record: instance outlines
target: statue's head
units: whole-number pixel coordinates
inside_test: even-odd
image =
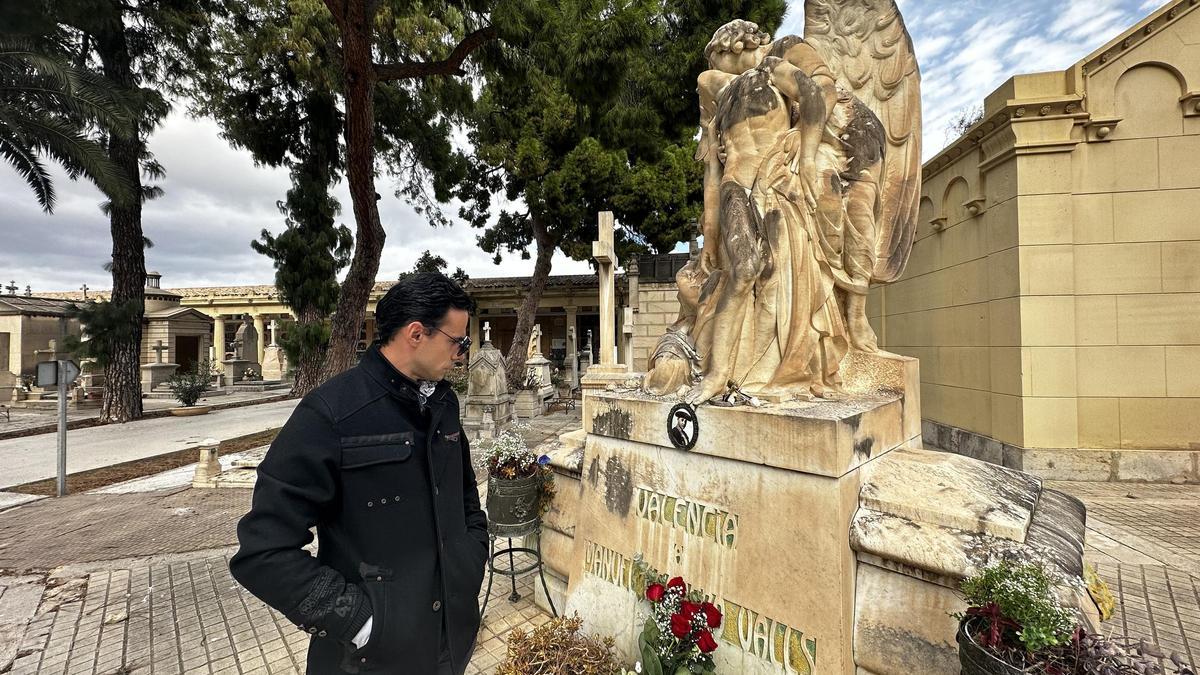
[[[719,28],[715,33],[705,49],[705,56],[708,61],[710,68],[732,74],[739,75],[757,66],[766,52],[765,48],[770,44],[770,35],[760,30],[757,24],[744,20],[738,19],[729,22]]]

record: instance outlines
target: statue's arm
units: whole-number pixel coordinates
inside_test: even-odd
[[[812,77],[802,69],[790,62],[777,57],[767,57],[761,67],[769,73],[772,84],[790,101],[798,106],[798,118],[795,122],[798,146],[791,148],[791,169],[802,177],[805,190],[805,199],[810,209],[814,208],[818,192],[816,184],[816,154],[823,137],[827,118],[836,101],[836,87],[832,78],[822,75]]]
[[[704,165],[703,182],[703,211],[701,217],[701,233],[704,238],[702,266],[705,272],[716,266],[719,236],[719,192],[723,161],[720,138],[715,123],[717,100],[720,92],[735,76],[721,71],[709,70],[701,73],[698,79],[701,135],[696,157]]]

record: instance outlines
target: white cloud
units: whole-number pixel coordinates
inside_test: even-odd
[[[960,109],[981,104],[985,96],[1014,74],[1064,69],[1160,6],[1161,0],[1071,0],[1061,3],[1027,0],[998,3],[982,0],[899,0],[923,73],[923,110],[926,158],[941,150],[947,121]],[[269,283],[275,274],[269,260],[252,252],[248,244],[264,227],[277,232],[284,222],[274,203],[284,197],[289,184],[286,171],[255,166],[247,153],[229,147],[211,120],[187,118],[180,103],[151,140],[151,147],[167,170],[163,198],[147,205],[143,229],[157,245],[147,253],[148,266],[163,272],[167,286]],[[94,289],[110,284],[101,267],[109,258],[111,247],[107,221],[96,209],[102,195],[88,183],[73,183],[55,171],[59,200],[54,216],[42,215],[27,187],[6,164],[0,166],[0,283],[11,279],[39,290],[73,289],[85,282]],[[477,232],[461,225],[436,230],[391,194],[393,187],[386,177],[379,179],[380,207],[388,237],[378,278],[391,278],[410,267],[423,249],[433,250],[474,276],[525,275],[531,272],[533,263],[509,254],[498,267],[475,244]],[[777,35],[803,32],[803,2],[792,0]],[[588,273],[588,263],[568,260],[559,253],[554,260],[554,273]],[[335,191],[343,207],[342,222],[353,223],[348,189],[343,181]]]

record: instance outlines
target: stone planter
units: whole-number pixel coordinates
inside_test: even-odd
[[[975,625],[977,619],[968,619],[960,623],[956,637],[959,647],[959,659],[961,667],[961,675],[1019,675],[1033,671],[1029,669],[1014,666],[1000,659],[975,641],[970,632]]]
[[[182,417],[203,415],[209,413],[212,408],[208,406],[193,406],[178,407],[170,409],[171,415]]]
[[[539,524],[538,504],[541,494],[543,479],[539,472],[532,476],[508,480],[489,476],[487,502],[487,513],[489,524],[489,531],[496,536],[505,538],[521,536],[537,531]]]

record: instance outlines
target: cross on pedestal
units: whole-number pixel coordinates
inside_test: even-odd
[[[31,286],[27,285],[25,289],[25,296],[27,297],[31,297],[32,293]]]
[[[490,333],[491,331],[490,322],[485,321],[483,326],[484,336],[484,344],[490,344]]]
[[[599,213],[598,226],[598,240],[593,242],[593,257],[598,263],[600,312],[600,365],[615,365],[615,324],[616,320],[615,309],[615,267],[618,263],[614,247],[614,219],[612,211],[604,211]]]
[[[89,289],[88,285],[85,283],[81,286],[81,290],[83,293],[83,299],[86,300],[87,298],[87,292]]]
[[[270,346],[274,347],[278,347],[276,340],[276,332],[278,325],[276,321],[273,318],[268,325],[268,329],[270,330],[271,339]]]
[[[156,345],[152,348],[156,353],[156,363],[164,363],[163,358],[163,351],[167,350],[168,348],[164,346],[162,340],[157,340]]]
[[[15,280],[10,280],[10,284],[6,288],[9,292],[10,295],[15,295],[19,287],[16,284]]]

